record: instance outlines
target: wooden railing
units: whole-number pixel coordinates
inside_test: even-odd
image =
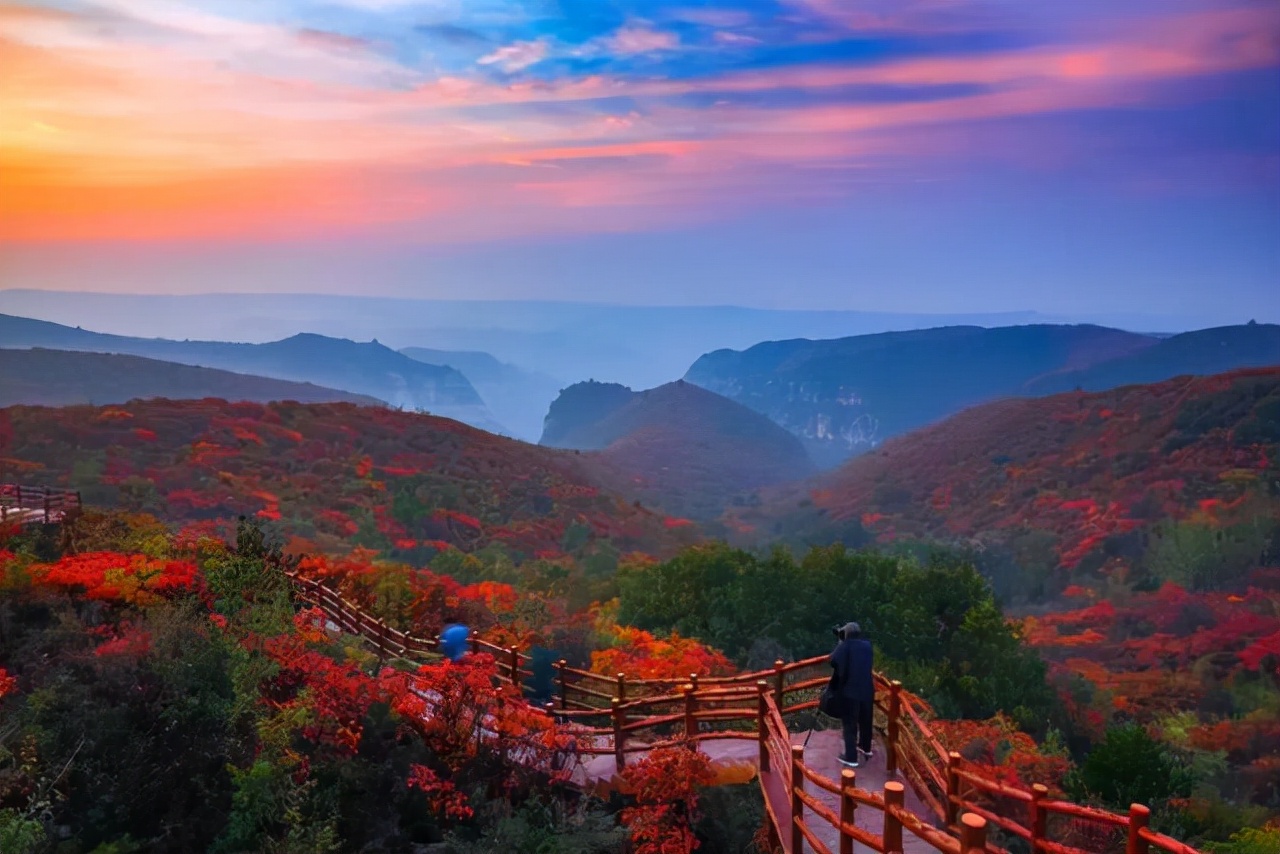
[[[775,829],[787,823],[787,835],[777,840],[788,853],[795,854],[804,851],[806,845],[817,854],[833,854],[825,839],[828,827],[834,833],[839,854],[852,854],[855,843],[876,852],[903,852],[905,831],[943,854],[986,854],[987,818],[971,813],[964,813],[953,833],[936,828],[906,807],[906,789],[900,781],[886,781],[881,794],[858,787],[856,770],[843,769],[838,783],[806,765],[803,745],[792,745],[790,734],[768,682],[761,679],[758,683],[760,730],[759,728],[761,781],[768,775],[778,775],[786,785],[790,823],[781,821],[781,809],[769,809]],[[859,807],[873,809],[881,815],[881,830],[878,834],[856,824],[855,819]],[[839,812],[816,797],[815,788],[839,798]]]
[[[1008,854],[988,833],[990,824],[1005,835],[1025,840],[1033,854],[1090,854],[1124,850],[1126,854],[1147,854],[1151,848],[1175,854],[1201,854],[1194,848],[1148,828],[1149,809],[1135,803],[1126,816],[1051,798],[1046,786],[1016,787],[989,778],[955,752],[948,751],[928,723],[934,715],[927,702],[904,689],[900,683],[877,673],[876,725],[885,746],[887,772],[902,775],[931,815],[926,819],[905,809],[903,783],[889,781],[881,794],[857,788],[855,771],[845,770],[836,782],[804,764],[802,749],[792,747],[785,716],[817,707],[817,695],[830,678],[827,655],[790,663],[775,661],[773,669],[722,677],[689,676],[688,680],[611,678],[556,662],[554,697],[538,708],[569,727],[578,738],[579,754],[613,755],[620,770],[630,755],[670,745],[726,738],[758,740],[762,787],[770,774],[782,775],[790,796],[789,819],[770,803],[771,820],[788,854],[799,854],[806,842],[813,851],[829,852],[804,811],[837,831],[840,854],[850,851],[855,842],[881,852],[901,852],[903,830],[947,854],[970,854],[975,851]],[[438,640],[401,633],[319,582],[291,572],[300,599],[319,607],[336,626],[362,636],[383,655],[419,660],[438,651]],[[494,656],[500,676],[519,692],[531,674],[529,657],[515,648],[498,646],[473,636],[470,649]],[[884,813],[883,831],[878,836],[855,826],[850,816],[861,806]],[[808,785],[840,797],[840,814],[820,803]]]
[[[82,510],[80,493],[76,491],[2,483],[0,487],[0,524],[14,523],[21,525],[58,523]]]

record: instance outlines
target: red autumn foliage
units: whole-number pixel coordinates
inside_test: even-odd
[[[341,664],[310,648],[310,644],[323,640],[325,636],[314,627],[323,617],[318,610],[310,609],[297,614],[295,632],[262,640],[261,648],[280,668],[263,692],[268,703],[278,709],[306,709],[309,713],[300,734],[309,741],[351,756],[357,751],[362,733],[362,722],[370,705],[380,698],[376,683],[352,663]]]
[[[281,536],[304,535],[323,551],[345,551],[355,536],[384,553],[424,562],[441,542],[470,551],[501,542],[519,562],[539,552],[559,551],[569,525],[586,525],[585,550],[606,539],[621,553],[642,548],[666,556],[698,538],[693,526],[667,527],[662,516],[600,489],[582,458],[567,452],[518,443],[431,416],[353,405],[268,404],[150,400],[104,409],[85,406],[5,409],[13,437],[8,446],[23,457],[5,460],[7,471],[38,471],[41,483],[72,488],[98,487],[95,502],[107,503],[117,487],[123,503],[131,493],[122,487],[131,477],[150,481],[172,521],[255,515],[278,523]],[[86,482],[76,463],[96,459],[102,472],[97,483]],[[155,433],[155,440],[140,441],[135,429]]]
[[[713,784],[715,777],[708,757],[691,744],[655,749],[622,772],[623,783],[636,802],[622,811],[622,823],[629,828],[634,854],[688,854],[700,847],[692,829],[697,820],[698,789]]]
[[[466,820],[474,816],[474,811],[463,794],[447,780],[443,779],[428,767],[418,764],[412,764],[407,782],[408,788],[416,788],[425,794],[438,812],[446,818],[458,821]]]
[[[614,625],[601,632],[612,646],[591,653],[591,672],[612,676],[619,672],[635,678],[656,679],[686,679],[692,674],[703,676],[727,675],[734,672],[733,664],[721,653],[691,638],[683,638],[674,633],[668,639],[661,639],[644,630]]]
[[[1070,760],[1066,755],[1045,754],[1031,737],[1018,729],[1011,719],[1001,715],[985,721],[937,719],[931,722],[931,727],[945,748],[959,753],[985,777],[1028,790],[1033,783],[1043,784],[1060,794],[1062,780],[1070,769]]]
[[[138,659],[145,657],[151,651],[151,637],[150,633],[129,623],[123,623],[116,631],[115,636],[95,648],[94,655],[98,657],[108,657],[117,656]]]
[[[67,556],[53,564],[35,564],[29,569],[33,582],[66,590],[83,590],[86,597],[92,599],[143,604],[162,596],[193,590],[197,586],[198,571],[193,562],[151,558],[145,555],[110,552],[91,552],[83,554]]]
[[[1260,669],[1267,658],[1271,658],[1271,668],[1274,674],[1280,675],[1280,630],[1257,640],[1238,653],[1242,664],[1246,669],[1256,671]]]
[[[1261,407],[1276,399],[1280,368],[1266,368],[1082,394],[1002,401],[978,406],[932,426],[892,440],[801,489],[786,486],[764,491],[758,505],[733,509],[724,523],[732,531],[743,521],[758,530],[773,530],[779,521],[815,533],[840,533],[854,519],[883,542],[898,537],[967,541],[979,536],[987,543],[1015,542],[1028,532],[1050,536],[1063,572],[1100,562],[1107,545],[1162,521],[1196,518],[1222,526],[1249,520],[1256,514],[1280,514],[1280,503],[1265,487],[1276,470],[1277,446],[1258,425],[1270,417]]]
[[[5,668],[0,667],[0,698],[2,698],[16,689],[17,679],[9,674]]]
[[[425,664],[411,674],[385,668],[379,678],[379,687],[392,706],[422,738],[434,756],[435,768],[416,767],[408,784],[428,792],[438,811],[452,819],[470,817],[472,808],[454,780],[485,755],[503,760],[488,782],[491,795],[501,795],[535,778],[564,783],[572,775],[576,744],[572,736],[557,729],[553,720],[529,707],[520,696],[509,695],[500,684],[495,660],[487,654],[472,654],[459,663]],[[509,761],[519,755],[520,762]]]

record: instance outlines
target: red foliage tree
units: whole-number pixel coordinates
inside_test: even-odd
[[[678,745],[654,750],[638,762],[626,768],[622,774],[624,784],[635,800],[634,805],[623,810],[621,817],[623,824],[629,829],[634,854],[688,854],[700,846],[692,829],[698,818],[697,807],[699,789],[713,783],[715,778],[708,757],[693,746]]]
[[[88,599],[144,604],[160,597],[195,589],[198,579],[198,571],[194,563],[187,561],[159,559],[140,554],[126,554],[114,552],[90,552],[65,557],[52,564],[34,564],[30,570],[33,582],[67,590],[82,590]]]

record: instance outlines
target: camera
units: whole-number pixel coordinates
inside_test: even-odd
[[[832,626],[832,633],[837,640],[844,640],[843,630],[842,626]]]

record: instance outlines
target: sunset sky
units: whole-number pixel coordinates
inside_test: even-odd
[[[1267,0],[336,0],[332,2],[135,0],[0,2],[0,287],[152,292],[305,291],[433,297],[530,298],[918,311],[1031,309],[1069,313],[1145,311],[1280,320],[1280,1]]]

